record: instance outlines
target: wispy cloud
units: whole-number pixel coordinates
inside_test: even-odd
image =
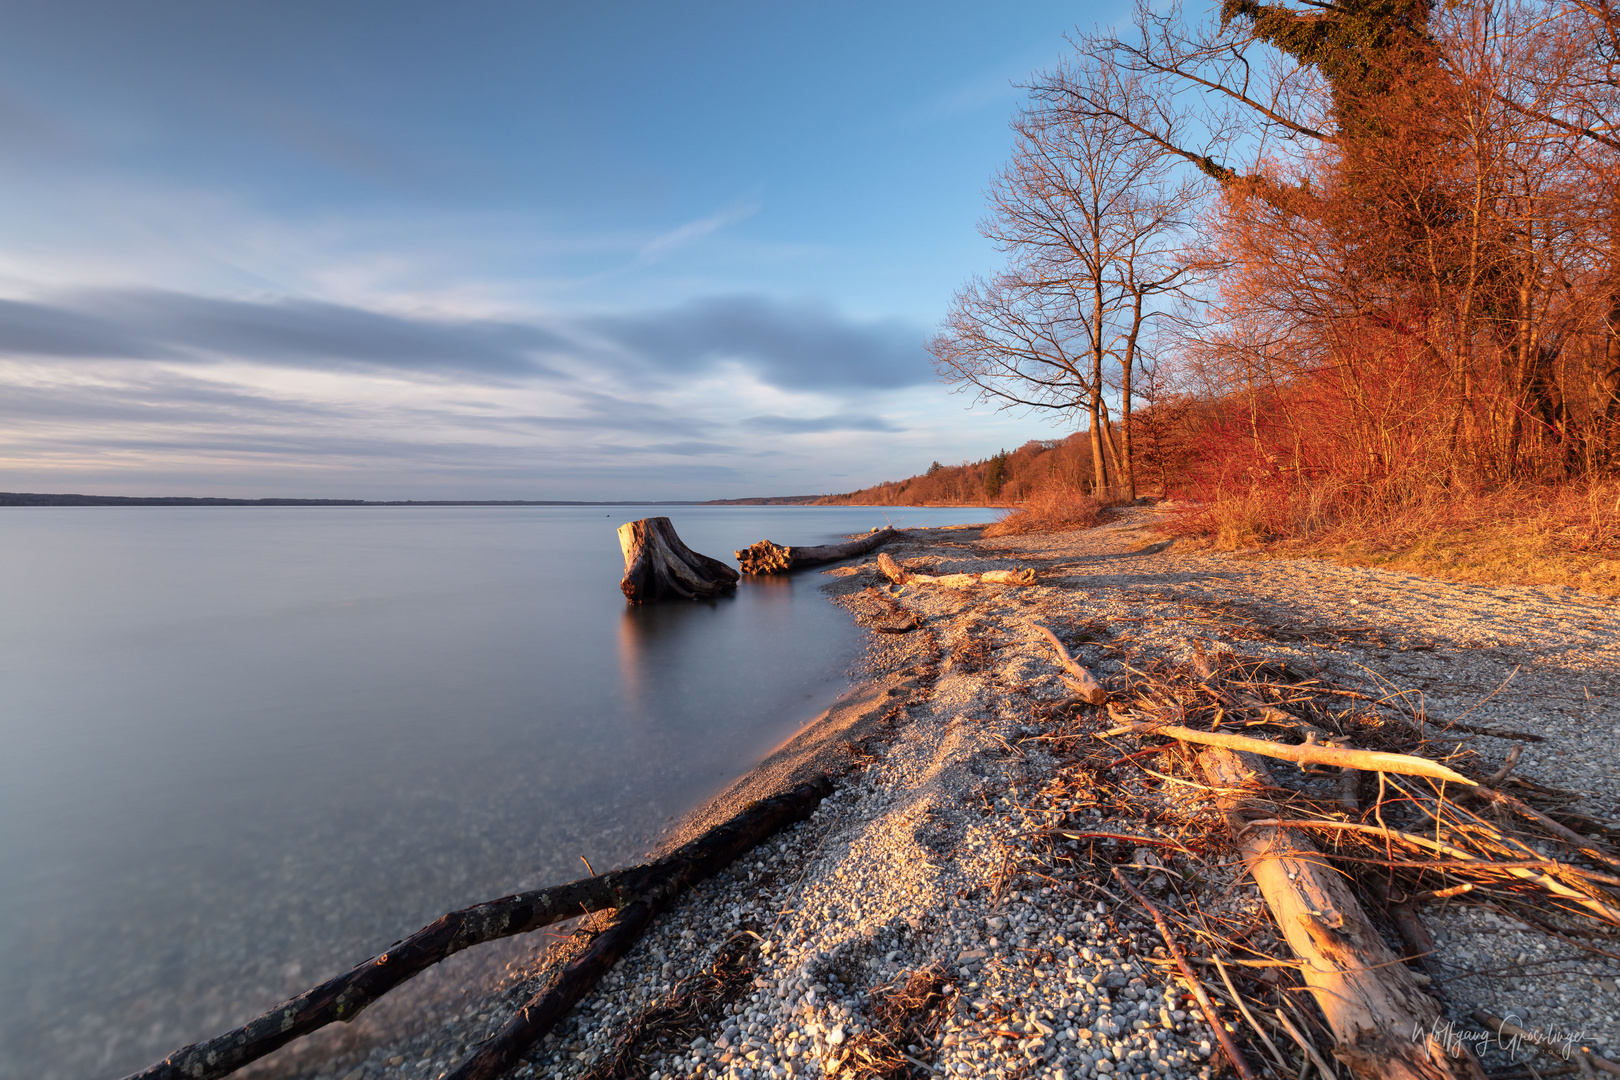
[[[637,264],[644,267],[660,260],[676,250],[691,244],[724,228],[750,218],[759,212],[761,205],[758,201],[750,200],[736,203],[708,216],[685,224],[661,234],[644,244],[638,251]]]
[[[545,369],[538,354],[570,348],[568,341],[538,326],[514,322],[408,317],[350,306],[296,299],[241,300],[157,290],[99,290],[74,293],[42,301],[0,300],[0,356],[164,360],[175,362],[210,362],[228,359],[266,365],[329,370],[356,367],[483,375],[533,375]]]
[[[705,299],[661,311],[601,317],[584,324],[651,369],[666,372],[690,372],[729,362],[743,366],[765,383],[786,389],[895,388],[932,381],[935,375],[923,347],[924,329],[898,320],[852,321],[814,302],[784,302],[758,296],[736,295]]]
[[[899,392],[931,379],[919,328],[897,320],[855,320],[825,305],[742,295],[715,297],[675,307],[588,318],[450,318],[283,297],[221,297],[160,290],[101,289],[0,300],[0,490],[156,490],[169,477],[237,477],[236,492],[435,496],[481,491],[503,497],[717,496],[813,488],[810,477],[846,471],[881,456],[880,440],[911,438],[911,421],[894,411]],[[671,478],[672,488],[647,487],[651,477]]]

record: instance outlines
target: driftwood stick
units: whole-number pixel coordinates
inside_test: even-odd
[[[821,564],[866,554],[896,538],[898,534],[893,527],[884,527],[857,539],[839,544],[812,546],[787,546],[764,540],[734,552],[743,574],[764,575],[784,572],[806,566]]]
[[[1199,1003],[1207,1021],[1217,1038],[1226,1057],[1243,1080],[1258,1080],[1257,1075],[1234,1043],[1204,990],[1201,982],[1187,963],[1160,911],[1128,880],[1119,867],[1115,867],[1113,873],[1115,878],[1152,917],[1171,956],[1177,964]]]
[[[446,1076],[445,1080],[493,1080],[515,1063],[524,1051],[555,1025],[635,943],[652,920],[665,897],[656,902],[643,898],[620,910],[608,927],[595,937],[585,952],[566,965],[541,992],[529,1000],[503,1027]]]
[[[1050,629],[1029,619],[1028,624],[1045,636],[1057,652],[1060,664],[1066,672],[1065,681],[1085,702],[1094,705],[1103,704],[1107,699],[1107,692],[1088,670],[1073,660],[1062,643]]]
[[[1240,852],[1287,942],[1302,962],[1300,971],[1338,1041],[1334,1054],[1365,1080],[1476,1080],[1482,1074],[1472,1056],[1453,1057],[1432,1032],[1441,1012],[1436,1002],[1421,991],[1413,975],[1385,943],[1348,887],[1303,834],[1271,824],[1248,823],[1239,812],[1245,786],[1271,784],[1262,764],[1250,771],[1232,750],[1217,745],[1200,753],[1199,762],[1211,785],[1221,792],[1219,803],[1237,839]]]
[[[1218,732],[1206,732],[1179,726],[1129,721],[1105,734],[1157,734],[1181,740],[1305,764],[1422,776],[1454,782],[1472,788],[1477,786],[1475,782],[1441,764],[1417,756],[1337,747],[1315,743],[1288,745],[1250,737]]]
[[[776,830],[806,815],[831,789],[831,782],[824,779],[805,784],[780,796],[754,804],[660,860],[555,887],[516,894],[445,915],[377,957],[280,1004],[246,1024],[214,1038],[184,1047],[126,1080],[216,1080],[294,1040],[335,1021],[351,1021],[366,1006],[425,969],[470,946],[527,932],[588,912],[622,907],[650,890],[674,883],[677,889],[713,874]]]
[[[1276,1018],[1287,1033],[1316,1066],[1324,1080],[1335,1080],[1336,1074],[1321,1057],[1316,1049],[1297,1029],[1288,1019],[1282,1010],[1280,1008],[1273,1010]]]
[[[1571,1056],[1565,1051],[1573,1051],[1576,1062],[1584,1060],[1586,1064],[1614,1075],[1620,1075],[1620,1065],[1599,1056],[1586,1047],[1577,1045],[1573,1039],[1566,1042],[1549,1038],[1544,1035],[1529,1031],[1483,1010],[1474,1010],[1472,1016],[1475,1020],[1511,1042],[1521,1042],[1552,1054],[1562,1060],[1569,1061]]]
[[[1510,750],[1502,766],[1487,779],[1486,783],[1493,786],[1504,781],[1520,759],[1524,748],[1522,744],[1516,744]]]
[[[617,533],[625,561],[625,573],[620,587],[628,601],[640,603],[671,597],[688,599],[707,598],[735,588],[739,578],[738,572],[720,561],[693,551],[681,541],[668,517],[651,517],[633,521],[619,527]]]
[[[1268,1050],[1277,1064],[1284,1072],[1278,1075],[1285,1075],[1290,1066],[1285,1060],[1265,1031],[1255,1019],[1245,1003],[1241,995],[1236,989],[1219,957],[1212,955],[1211,961],[1216,968],[1230,996],[1233,1003]],[[1328,1074],[1324,1071],[1324,1078]]]
[[[1487,800],[1509,808],[1549,830],[1586,856],[1616,868],[1620,868],[1620,858],[1586,837],[1579,834],[1516,798],[1487,786],[1479,786],[1472,792]]]
[[[445,1078],[448,1080],[488,1080],[501,1074],[532,1044],[547,1033],[634,944],[659,910],[687,887],[719,870],[775,831],[804,817],[831,791],[831,780],[822,778],[753,805],[733,822],[748,818],[748,826],[732,830],[707,858],[694,861],[688,874],[665,878],[623,909],[580,956],[571,961],[500,1030]]]
[[[1033,585],[1035,581],[1035,571],[1031,568],[1019,571],[995,570],[976,574],[962,573],[938,576],[907,571],[900,567],[885,551],[879,554],[877,561],[880,571],[893,583],[901,585],[911,584],[963,589],[982,584],[1001,584],[1019,586]]]

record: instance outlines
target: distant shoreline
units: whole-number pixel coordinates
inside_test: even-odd
[[[820,495],[711,500],[617,500],[595,501],[563,500],[380,500],[274,498],[246,499],[207,497],[136,497],[95,495],[0,492],[0,507],[166,506],[355,507],[479,507],[517,506],[683,506],[810,505],[825,497]]]

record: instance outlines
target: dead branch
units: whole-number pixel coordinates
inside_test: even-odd
[[[1128,880],[1119,867],[1114,867],[1113,875],[1120,883],[1152,917],[1171,956],[1176,962],[1198,1001],[1208,1023],[1215,1034],[1225,1055],[1243,1080],[1259,1080],[1247,1060],[1236,1047],[1219,1016],[1175,941],[1160,911]]]
[[[1565,885],[1532,866],[1516,863],[1501,863],[1482,858],[1452,845],[1381,826],[1329,821],[1268,819],[1251,822],[1251,827],[1282,827],[1352,831],[1427,849],[1484,872],[1500,872],[1526,880],[1558,896],[1572,900],[1587,908],[1606,922],[1620,927],[1620,910]],[[1552,860],[1547,860],[1539,866],[1582,878],[1615,881],[1606,875],[1598,875]]]
[[[866,554],[896,538],[899,534],[891,527],[885,527],[860,538],[839,544],[812,546],[787,546],[764,540],[734,552],[743,573],[751,575],[766,575],[784,572],[802,567],[821,564]]]
[[[1126,720],[1124,724],[1104,734],[1157,734],[1181,740],[1305,764],[1422,776],[1458,783],[1471,788],[1477,786],[1473,781],[1439,763],[1415,756],[1311,743],[1288,745],[1250,737],[1218,732],[1204,732],[1184,727]]]
[[[351,1021],[366,1006],[425,969],[470,946],[526,932],[588,912],[633,905],[637,897],[685,888],[714,874],[775,831],[807,815],[831,790],[831,780],[821,778],[752,805],[661,860],[546,889],[517,894],[444,915],[379,956],[274,1008],[242,1026],[209,1040],[187,1046],[125,1080],[216,1080],[288,1043],[334,1021]]]
[[[1030,620],[1028,624],[1046,637],[1057,652],[1060,664],[1066,673],[1065,682],[1086,702],[1093,705],[1102,705],[1107,699],[1107,692],[1088,670],[1074,661],[1061,642],[1051,630],[1043,625]]]
[[[667,885],[619,910],[610,924],[593,939],[589,947],[554,976],[545,989],[529,1000],[503,1027],[446,1076],[445,1080],[494,1080],[515,1063],[521,1054],[558,1022],[635,943],[660,908],[674,895]]]
[[[899,585],[927,585],[958,589],[963,589],[982,584],[1000,584],[1018,586],[1032,585],[1035,581],[1035,572],[1032,567],[1017,571],[1000,570],[986,571],[978,574],[962,573],[939,576],[910,572],[903,569],[885,552],[879,554],[877,561],[880,570],[892,582]]]

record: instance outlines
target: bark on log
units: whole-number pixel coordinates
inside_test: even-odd
[[[1343,880],[1304,834],[1284,828],[1252,827],[1239,811],[1242,789],[1255,783],[1270,785],[1263,764],[1249,770],[1235,752],[1221,746],[1202,751],[1198,759],[1211,785],[1221,790],[1220,804],[1238,840],[1240,853],[1292,949],[1302,962],[1300,970],[1338,1041],[1334,1054],[1358,1076],[1375,1080],[1479,1080],[1483,1072],[1464,1047],[1454,1056],[1434,1033],[1441,1014],[1437,1003],[1421,991],[1412,973],[1384,942]]]
[[[899,534],[891,527],[885,527],[858,539],[839,544],[812,546],[782,546],[766,539],[734,552],[744,574],[761,575],[780,573],[806,566],[816,565],[866,554],[894,539]]]
[[[352,1021],[364,1007],[425,969],[470,946],[527,932],[588,912],[633,906],[639,897],[672,888],[670,895],[715,873],[775,831],[807,815],[831,790],[831,781],[823,777],[754,804],[660,860],[545,889],[516,894],[445,915],[377,957],[274,1008],[235,1030],[184,1048],[125,1080],[216,1080],[296,1039],[334,1021]]]
[[[963,573],[939,576],[910,572],[903,569],[886,553],[880,553],[877,560],[880,571],[893,582],[900,585],[910,584],[935,586],[961,589],[980,584],[1002,584],[1018,586],[1032,585],[1035,581],[1035,572],[1031,567],[1021,571],[988,571],[977,574]]]
[[[630,602],[640,603],[675,597],[690,599],[713,596],[736,587],[739,577],[738,572],[720,561],[693,551],[680,540],[668,517],[650,517],[627,523],[616,530],[626,564],[620,590]]]

